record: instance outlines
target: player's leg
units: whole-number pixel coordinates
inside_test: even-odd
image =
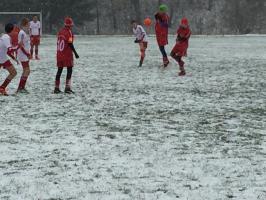
[[[67,75],[66,80],[65,93],[72,94],[70,93],[74,93],[71,89],[71,80],[72,76],[73,68],[72,66],[68,67],[67,68]]]
[[[63,67],[58,67],[58,68],[55,81],[55,87],[54,92],[55,94],[60,93],[61,93],[60,88],[60,79],[63,71]]]
[[[9,74],[5,80],[0,87],[0,95],[9,95],[6,92],[6,88],[12,80],[17,74],[17,71],[16,70],[10,61],[7,61],[7,62],[3,64],[4,68],[9,72]]]
[[[35,59],[38,60],[39,60],[38,51],[39,51],[38,46],[39,46],[37,42],[35,45]]]
[[[28,78],[30,74],[30,68],[29,61],[25,61],[27,62],[21,62],[22,68],[23,66],[23,71],[20,81],[17,92],[26,93],[28,93],[26,89],[25,90],[25,86],[27,82]]]
[[[140,45],[141,59],[140,57],[139,67],[141,67],[145,58],[146,54],[145,53],[147,48],[147,44],[149,43],[145,42],[142,42],[138,45]]]
[[[168,57],[166,51],[165,50],[165,46],[159,46],[160,51],[163,57],[163,61],[164,67],[167,67],[169,63]]]
[[[31,60],[33,57],[34,45],[34,41],[32,40],[34,40],[33,36],[31,36],[31,40],[30,44],[31,48],[30,47]]]
[[[180,71],[179,74],[181,76],[187,75],[186,74],[184,67],[185,64],[183,60],[182,61],[182,56],[178,56],[173,50],[171,53],[171,57],[175,59],[177,62],[179,66]]]

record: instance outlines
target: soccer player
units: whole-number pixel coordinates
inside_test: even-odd
[[[8,58],[7,55],[17,62],[18,62],[12,53],[13,53],[15,49],[12,48],[10,34],[13,30],[14,29],[14,25],[10,23],[9,23],[5,25],[5,30],[6,34],[3,35],[0,39],[0,68],[2,67],[8,71],[9,73],[9,74],[5,80],[0,87],[0,95],[3,95],[8,96],[7,91],[6,93],[6,88],[12,80],[17,74],[16,70]]]
[[[18,36],[20,29],[18,25],[17,26],[17,22],[18,21],[14,20],[10,23],[12,23],[14,27],[12,31],[9,35],[11,39],[11,43],[13,47],[16,47],[18,44]]]
[[[34,16],[32,21],[30,23],[30,30],[31,46],[30,52],[31,54],[31,58],[33,58],[33,52],[35,47],[35,59],[38,60],[39,60],[38,52],[38,48],[40,44],[41,30],[41,25],[40,20],[39,22],[37,16]]]
[[[28,92],[25,88],[26,83],[30,74],[30,68],[29,61],[31,56],[30,53],[30,43],[29,28],[30,24],[29,23],[29,19],[25,18],[23,18],[21,22],[21,29],[18,36],[18,40],[19,48],[17,52],[17,57],[19,61],[20,61],[23,68],[23,71],[18,88],[17,93],[28,93]]]
[[[74,93],[71,89],[71,82],[72,72],[74,64],[73,59],[73,52],[78,60],[79,56],[77,53],[73,44],[74,40],[74,36],[72,32],[72,28],[74,24],[72,18],[68,17],[66,17],[64,21],[65,26],[61,29],[57,35],[57,64],[58,70],[56,76],[54,93],[56,94],[61,93],[60,86],[60,80],[63,69],[63,68],[67,68],[67,75],[66,80],[65,93],[69,94],[73,94]]]
[[[179,65],[180,70],[179,75],[180,76],[185,76],[186,74],[184,67],[184,62],[182,59],[183,56],[187,56],[187,51],[189,44],[189,39],[191,35],[191,31],[189,27],[189,23],[187,19],[185,18],[183,18],[177,31],[177,35],[176,44],[172,50],[171,53],[171,57],[175,59]]]
[[[139,25],[134,19],[131,23],[133,27],[133,33],[135,34],[136,38],[135,43],[138,43],[140,48],[141,55],[139,63],[139,67],[141,67],[143,63],[145,56],[145,52],[147,48],[148,44],[147,35],[143,27],[140,25]]]
[[[167,12],[168,9],[166,5],[165,6],[164,4],[159,7],[159,13],[158,11],[155,15],[156,24],[155,22],[155,30],[157,42],[161,53],[163,57],[163,66],[166,67],[168,66],[169,62],[167,54],[165,50],[165,47],[168,43],[168,35],[169,19],[170,19],[166,12]]]

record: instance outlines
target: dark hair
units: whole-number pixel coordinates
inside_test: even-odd
[[[12,32],[14,28],[14,25],[11,23],[9,23],[5,25],[5,32],[8,34]]]
[[[131,23],[131,24],[136,23],[138,22],[136,20],[132,20]]]

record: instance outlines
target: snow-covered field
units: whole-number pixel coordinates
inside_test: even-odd
[[[228,199],[249,200],[266,200],[266,37],[192,37],[188,59],[186,57],[188,77],[181,78],[177,76],[177,67],[173,61],[168,69],[164,70],[159,67],[161,63],[159,52],[153,38],[150,43],[147,58],[143,68],[138,68],[138,48],[133,42],[134,38],[126,37],[80,37],[76,39],[76,47],[82,58],[76,62],[73,77],[73,89],[76,95],[52,95],[56,70],[55,63],[55,38],[46,38],[42,41],[40,62],[32,61],[32,73],[28,85],[29,95],[21,94],[17,96],[0,97],[0,200],[53,200],[57,199],[106,200],[134,199],[139,200],[167,200],[171,199],[194,200],[224,200]],[[9,92],[13,93],[16,89],[21,71],[20,67],[16,66],[19,74],[9,87]],[[0,74],[1,83],[7,74],[2,68]],[[175,39],[171,38],[168,53]]]

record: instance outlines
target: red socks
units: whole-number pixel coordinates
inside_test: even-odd
[[[20,80],[20,81],[18,89],[24,89],[27,81],[28,77],[22,76]]]
[[[11,81],[10,79],[6,78],[4,82],[0,87],[4,89],[8,86]]]

